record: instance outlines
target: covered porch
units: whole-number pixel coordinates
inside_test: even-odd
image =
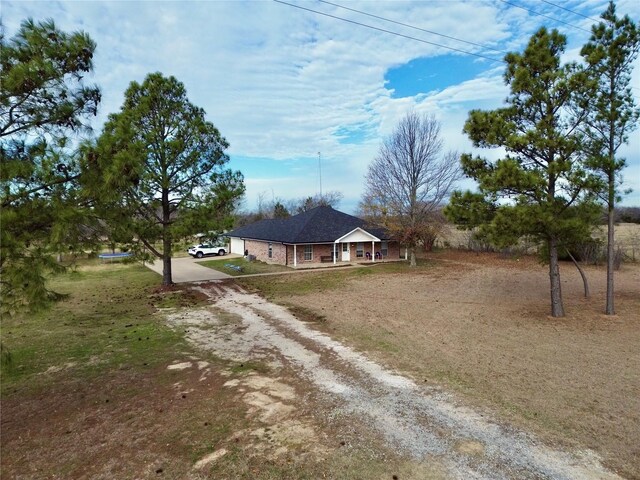
[[[305,245],[292,245],[292,254],[289,258],[294,262],[286,262],[295,268],[303,265],[307,268],[311,263],[327,266],[331,264],[336,265],[354,263],[369,263],[400,259],[399,250],[394,242],[383,240],[359,227],[331,242]],[[393,252],[390,256],[390,243]]]

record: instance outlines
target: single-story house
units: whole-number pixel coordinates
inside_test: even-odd
[[[296,215],[281,219],[266,219],[232,230],[226,234],[230,239],[230,253],[254,255],[257,260],[291,266],[297,266],[303,263],[369,261],[400,258],[400,250],[399,243],[391,238],[387,230],[369,226],[366,221],[336,210],[328,206],[321,206]]]

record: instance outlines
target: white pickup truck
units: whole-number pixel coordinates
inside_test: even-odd
[[[214,246],[210,244],[199,244],[192,247],[188,249],[188,254],[195,258],[201,258],[208,255],[217,255],[222,256],[226,254],[225,247],[221,246]]]

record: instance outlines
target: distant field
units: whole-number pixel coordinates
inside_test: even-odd
[[[628,223],[622,223],[617,225],[616,224],[615,233],[616,244],[630,257],[635,261],[640,260],[640,224]],[[598,235],[601,238],[606,239],[607,232],[606,231],[606,227],[602,227]]]
[[[640,224],[628,223],[621,223],[616,225],[615,230],[616,243],[625,253],[629,257],[634,261],[640,260]],[[442,247],[449,246],[453,248],[468,248],[471,237],[471,232],[457,229],[454,225],[448,225],[437,242],[437,246]],[[602,226],[594,232],[594,237],[606,240],[607,231],[606,226]]]

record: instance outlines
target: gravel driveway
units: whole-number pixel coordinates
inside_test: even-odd
[[[617,475],[602,466],[596,454],[590,451],[561,451],[544,444],[532,435],[500,422],[483,412],[477,412],[460,404],[453,395],[392,372],[325,334],[312,329],[283,308],[228,283],[211,283],[196,287],[212,299],[212,307],[169,313],[167,317],[169,323],[184,330],[188,340],[199,347],[231,360],[257,359],[286,365],[295,371],[300,381],[333,399],[337,404],[338,414],[351,416],[354,422],[376,430],[388,443],[407,455],[420,461],[435,459],[442,463],[450,479],[620,479]],[[229,315],[237,319],[238,324],[229,321]]]

